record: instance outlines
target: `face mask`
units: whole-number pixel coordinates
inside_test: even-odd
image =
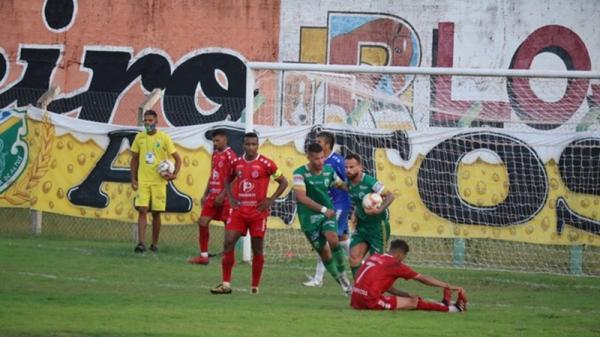
[[[144,126],[147,133],[152,133],[155,129],[156,131],[156,125],[154,124],[145,124]]]

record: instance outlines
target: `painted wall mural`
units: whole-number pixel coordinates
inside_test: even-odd
[[[565,6],[564,1],[547,0],[544,15],[535,3],[512,1],[490,4],[467,1],[428,1],[398,4],[387,1],[252,1],[241,7],[237,1],[154,1],[142,4],[129,1],[38,0],[5,2],[1,8],[0,31],[5,32],[0,43],[0,203],[1,207],[28,207],[71,215],[134,221],[129,184],[128,147],[135,132],[138,106],[154,88],[165,90],[157,106],[160,124],[172,134],[185,161],[181,178],[170,186],[167,224],[193,223],[199,213],[199,193],[204,187],[210,148],[205,132],[218,125],[226,127],[238,153],[241,149],[247,60],[315,63],[515,69],[598,70],[600,47],[594,13],[600,12],[600,4],[593,0],[581,1]],[[340,153],[357,152],[366,159],[366,169],[377,176],[398,198],[392,209],[392,233],[412,236],[483,237],[553,244],[599,244],[600,222],[600,80],[564,80],[556,83],[557,93],[543,93],[539,82],[520,79],[498,79],[486,82],[443,76],[432,77],[340,74],[316,76],[288,71],[280,77],[260,77],[254,116],[264,141],[260,151],[272,156],[288,175],[304,161],[303,147],[321,128],[336,133]],[[296,225],[294,195],[290,192],[275,205],[269,225],[282,228]],[[34,103],[52,85],[60,85],[62,92],[48,107],[50,114],[26,106]]]

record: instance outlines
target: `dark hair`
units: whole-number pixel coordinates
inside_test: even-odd
[[[328,144],[333,150],[333,148],[335,144],[335,137],[333,133],[325,131],[324,131],[317,134],[317,138],[322,138],[324,139],[326,144]]]
[[[156,117],[154,118],[158,118],[158,117],[157,113],[153,110],[148,110],[144,112],[143,115],[144,116],[150,115]]]
[[[216,129],[211,132],[211,137],[220,136],[227,136],[226,131],[223,129]]]
[[[307,152],[310,154],[320,153],[323,152],[323,149],[321,145],[317,143],[310,143],[307,148]]]
[[[409,247],[406,241],[399,239],[394,239],[396,240],[391,241],[389,249],[389,251],[401,250],[405,255],[406,254],[409,252]]]
[[[359,162],[357,163],[362,165],[362,161],[360,157],[356,154],[354,153],[350,153],[346,155],[345,159],[348,160],[353,159]]]
[[[258,133],[252,132],[248,132],[244,134],[244,138],[254,138],[259,139],[258,135],[256,134]]]

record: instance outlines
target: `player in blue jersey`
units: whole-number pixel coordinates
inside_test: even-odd
[[[338,233],[339,243],[344,249],[348,257],[349,253],[349,235],[348,220],[351,208],[351,201],[348,192],[337,188],[330,188],[329,195],[333,203],[336,213],[336,217],[338,224]],[[342,181],[346,181],[345,164],[344,158],[338,153],[334,151],[335,137],[331,132],[322,132],[317,135],[316,141],[323,148],[325,159],[325,164],[331,166]],[[325,267],[319,257],[314,277],[308,276],[309,280],[303,284],[309,287],[318,287],[322,286],[325,272]]]

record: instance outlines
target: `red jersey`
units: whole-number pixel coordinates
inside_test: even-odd
[[[230,174],[233,161],[237,158],[236,153],[229,147],[222,151],[215,150],[212,155],[211,174],[208,184],[209,189],[208,196],[211,198],[215,198],[224,188],[224,184],[226,177]]]
[[[402,278],[406,280],[412,279],[418,276],[419,274],[403,263],[398,261],[390,255],[386,254],[373,254],[363,263],[356,275],[356,280],[353,289],[353,295],[356,294],[373,298],[378,298],[386,292],[394,283],[398,278]]]
[[[272,174],[275,179],[281,175],[276,164],[268,158],[259,154],[255,160],[247,161],[243,156],[235,159],[232,163],[232,176],[236,178],[233,190],[234,197],[239,201],[241,207],[248,207],[255,208],[262,200],[266,199],[267,191]]]

